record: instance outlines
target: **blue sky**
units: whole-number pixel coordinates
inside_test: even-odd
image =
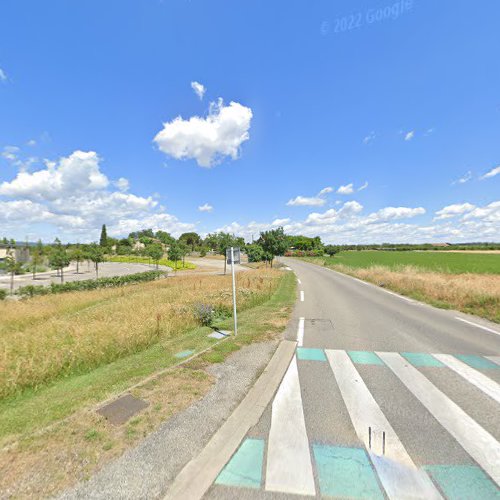
[[[273,1],[186,0],[50,1],[3,0],[0,11],[0,236],[88,241],[96,238],[103,222],[116,237],[145,226],[174,232],[228,230],[250,238],[261,230],[283,224],[288,232],[322,236],[327,242],[438,241],[500,240],[500,66],[498,62],[500,4],[487,0],[474,8],[466,1],[403,0]]]

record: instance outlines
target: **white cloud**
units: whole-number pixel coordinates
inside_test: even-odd
[[[368,135],[364,137],[363,142],[363,144],[367,145],[368,144],[373,141],[376,137],[376,135],[374,131],[373,131],[368,134]]]
[[[202,100],[206,91],[206,89],[204,85],[196,81],[192,81],[194,82],[191,82],[191,87],[194,91],[197,96],[198,96],[200,100]]]
[[[452,182],[452,184],[463,184],[468,182],[472,177],[472,173],[470,170],[460,178],[455,181]]]
[[[114,183],[114,184],[120,191],[125,192],[129,190],[129,183],[128,179],[121,177],[115,182]]]
[[[362,186],[358,188],[357,192],[365,190],[368,186],[368,181],[365,181],[365,182]]]
[[[491,178],[499,174],[500,174],[500,166],[496,166],[498,167],[493,168],[488,172],[479,178],[482,180],[486,180],[485,179]]]
[[[55,162],[46,161],[45,168],[32,173],[20,172],[10,182],[6,181],[0,184],[0,196],[12,199],[4,202],[0,197],[0,225],[6,231],[17,233],[21,221],[24,231],[27,226],[40,223],[51,226],[51,234],[46,227],[40,235],[45,240],[56,235],[86,241],[97,238],[99,229],[105,222],[110,235],[121,236],[141,228],[150,227],[155,230],[162,229],[177,234],[195,229],[195,225],[181,222],[173,215],[166,213],[164,209],[153,196],[145,197],[126,192],[129,187],[128,179],[122,178],[111,182],[100,169],[100,157],[94,152],[75,151],[74,153]]]
[[[291,199],[287,202],[287,206],[323,206],[326,202],[325,198],[315,197],[310,197],[298,196],[295,198]]]
[[[424,224],[399,222],[403,219],[424,215],[426,211],[423,207],[385,207],[368,215],[363,215],[363,207],[357,201],[351,201],[344,204],[339,210],[329,209],[322,213],[312,213],[303,220],[289,221],[283,224],[287,234],[300,234],[313,237],[319,235],[325,243],[353,243],[412,242],[439,242],[454,241],[458,242],[475,241],[496,241],[500,232],[500,200],[483,207],[475,207],[452,221],[444,220],[438,223]],[[257,237],[260,231],[271,229],[276,221],[272,223],[259,223],[255,222],[245,225],[234,222],[224,229],[250,240],[251,236]]]
[[[346,195],[354,193],[353,184],[351,183],[346,185],[338,187],[337,193],[340,194]]]
[[[213,211],[213,206],[207,203],[205,203],[205,204],[198,207],[198,210],[201,212],[209,212],[209,213]]]
[[[5,71],[1,68],[0,69],[0,81],[3,82],[7,81],[7,75]]]
[[[329,186],[324,188],[318,193],[318,196],[322,196],[330,193],[334,191],[332,187]]]
[[[381,209],[374,213],[369,215],[368,218],[371,221],[377,221],[377,222],[390,220],[394,220],[406,218],[411,218],[416,216],[425,214],[426,210],[422,207],[411,208],[409,207],[386,207]]]
[[[226,157],[237,159],[239,155],[241,144],[248,140],[253,110],[233,101],[225,107],[221,98],[217,103],[211,103],[209,114],[206,118],[195,116],[185,120],[180,116],[169,122],[163,124],[163,129],[155,136],[154,140],[162,152],[176,159],[195,159],[200,167],[212,167]]]
[[[436,212],[436,220],[442,219],[446,219],[458,216],[466,213],[471,211],[476,208],[475,205],[468,203],[464,203],[462,204],[455,204],[449,205]]]
[[[36,200],[55,200],[76,191],[103,189],[107,187],[109,181],[105,175],[99,171],[99,156],[94,152],[75,151],[69,157],[61,158],[58,163],[52,162],[46,162],[46,168],[32,173],[20,172],[13,181],[0,183],[0,195]]]
[[[406,133],[404,139],[405,141],[409,141],[413,139],[415,134],[415,132],[414,131],[410,131]]]
[[[28,140],[26,144],[31,147],[37,146],[36,145],[37,143],[35,139],[32,139]]]

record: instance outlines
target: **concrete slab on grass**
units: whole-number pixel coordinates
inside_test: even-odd
[[[132,417],[147,407],[149,404],[145,401],[128,394],[98,409],[96,412],[103,416],[111,423],[115,425],[120,425],[126,422]]]

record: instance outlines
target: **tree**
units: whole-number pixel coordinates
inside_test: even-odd
[[[96,279],[98,279],[98,273],[99,263],[103,262],[105,260],[104,257],[104,253],[103,249],[99,246],[97,244],[93,243],[94,244],[89,245],[88,252],[88,256],[90,260],[94,263],[96,274]]]
[[[21,264],[16,261],[15,256],[13,252],[9,252],[6,257],[5,262],[5,270],[9,273],[11,278],[10,283],[10,293],[13,294],[14,282],[14,278],[15,274],[18,274],[21,270]]]
[[[182,260],[183,268],[185,265],[185,257],[188,253],[189,252],[189,248],[187,244],[182,241],[181,240],[178,244],[179,247]]]
[[[253,245],[248,245],[246,248],[246,253],[248,257],[248,261],[251,262],[260,262],[264,260],[265,260],[265,253],[261,246],[257,244],[251,244]]]
[[[56,239],[56,243],[53,247],[49,256],[49,262],[51,266],[56,269],[60,272],[61,283],[65,282],[64,281],[64,267],[67,267],[70,263],[70,258],[66,250],[58,239]]]
[[[191,247],[191,251],[194,251],[195,247],[200,245],[202,241],[201,237],[195,232],[186,232],[188,233],[183,233],[179,238],[179,243],[183,242],[187,245]]]
[[[174,263],[174,272],[176,272],[177,268],[177,262],[181,259],[182,255],[182,252],[180,247],[178,243],[176,242],[170,246],[168,253],[169,260],[173,261]]]
[[[283,227],[279,227],[279,228],[263,232],[260,233],[260,237],[257,243],[263,248],[264,252],[268,254],[268,258],[267,259],[270,263],[272,268],[274,257],[279,256],[284,254],[288,247],[288,243],[287,238],[284,232]]]
[[[41,241],[42,240],[39,240],[36,246],[33,250],[31,254],[32,271],[33,275],[33,280],[35,280],[36,276],[37,266],[42,263],[43,259],[43,245]]]
[[[158,269],[160,260],[163,256],[163,249],[161,245],[162,244],[156,243],[147,247],[147,253],[150,258],[154,261],[156,265],[156,269]]]
[[[108,246],[108,242],[106,225],[104,223],[102,226],[100,240],[99,245],[102,247],[106,247]]]
[[[71,260],[75,261],[77,266],[76,270],[76,274],[79,274],[79,268],[80,262],[81,262],[85,259],[85,254],[83,250],[81,249],[79,245],[77,245],[77,246],[73,248],[70,254]]]
[[[175,242],[175,238],[174,238],[167,232],[160,230],[156,232],[155,237],[162,243],[167,246],[168,246]]]
[[[324,248],[325,253],[329,255],[331,257],[338,253],[340,249],[339,248],[338,246],[330,245],[326,245]]]

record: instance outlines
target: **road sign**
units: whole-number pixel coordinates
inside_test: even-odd
[[[236,264],[240,264],[241,262],[241,255],[240,248],[238,247],[231,248],[233,247],[226,249],[226,254],[227,264],[232,264],[232,263]],[[234,257],[234,263],[232,260],[231,255],[231,251],[233,251]]]

